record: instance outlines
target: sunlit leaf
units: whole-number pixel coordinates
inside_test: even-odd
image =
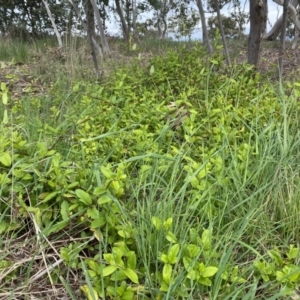
[[[44,197],[43,202],[47,202],[54,198],[58,195],[58,192],[56,191],[50,193],[48,193],[47,196]]]
[[[126,231],[128,230],[123,229],[122,230],[118,230],[118,235],[124,238],[128,238],[127,239],[131,237],[131,232]]]
[[[179,252],[180,247],[179,244],[174,244],[176,245],[173,245],[170,249],[168,253],[168,260],[170,264],[175,264],[177,262],[178,258],[177,256]]]
[[[69,204],[68,202],[64,200],[63,202],[62,200],[60,212],[63,220],[65,220],[69,219]]]
[[[101,166],[101,168],[100,168],[103,175],[108,179],[112,179],[113,175],[113,172],[107,167]]]
[[[205,267],[205,269],[201,274],[201,276],[206,277],[211,277],[217,273],[218,269],[217,267],[209,266],[207,267]]]
[[[8,113],[6,108],[4,111],[3,118],[3,122],[2,120],[3,124],[8,124]]]
[[[160,291],[167,292],[168,292],[169,288],[169,284],[163,281],[161,284]]]
[[[117,269],[117,267],[112,265],[110,266],[108,266],[103,269],[103,274],[102,272],[103,277],[109,276],[110,275],[116,271]]]
[[[0,234],[1,234],[8,228],[9,224],[4,220],[3,219],[0,223]]]
[[[161,220],[157,217],[154,216],[151,218],[152,222],[152,223],[157,230],[160,230],[162,226],[162,220]]]
[[[211,246],[211,241],[212,235],[211,230],[205,229],[202,234],[202,239],[201,237],[202,244],[204,248],[205,252],[206,251],[210,250]]]
[[[295,248],[294,245],[290,245],[290,248],[288,254],[287,252],[287,257],[290,259],[294,259],[298,257],[299,252],[299,248]]]
[[[203,277],[200,276],[197,280],[200,284],[207,286],[211,286],[212,284],[211,280],[209,278]]]
[[[163,222],[163,227],[166,229],[170,229],[172,225],[173,219],[174,218],[169,218]]]
[[[5,90],[2,94],[2,101],[4,105],[7,105],[8,101],[8,95],[6,91]]]
[[[122,295],[122,300],[130,300],[135,299],[134,294],[135,293],[131,290],[126,290]]]
[[[0,164],[1,162],[4,166],[8,167],[11,166],[12,160],[12,159],[9,153],[7,152],[6,152],[0,155]]]
[[[83,285],[85,286],[81,286],[80,289],[85,295],[87,299],[88,300],[98,300],[99,298],[97,293],[95,289],[93,288],[90,289],[88,285]]]
[[[136,267],[136,255],[134,251],[130,251],[127,255],[127,263],[128,267],[134,270]]]
[[[151,65],[150,70],[150,75],[153,75],[155,71],[154,65]]]
[[[172,265],[170,264],[165,264],[163,268],[163,272],[162,272],[164,283],[165,281],[168,285],[169,284],[171,279],[172,273]]]
[[[166,254],[162,254],[160,257],[161,261],[165,263],[169,263],[168,256]]]
[[[100,228],[106,224],[106,220],[105,217],[100,217],[99,215],[99,217],[95,219],[91,222],[90,227],[91,229],[95,229]]]
[[[98,209],[97,208],[93,206],[93,207],[87,209],[87,216],[92,219],[96,219],[100,217],[100,214]]]
[[[75,192],[77,197],[79,198],[80,202],[81,202],[88,206],[92,204],[92,200],[89,194],[86,192],[80,189],[76,189]]]
[[[104,195],[100,197],[97,201],[98,204],[101,205],[112,201],[110,197],[106,195]]]
[[[281,266],[283,264],[283,260],[279,252],[275,250],[271,250],[267,253],[269,253],[270,257],[274,260],[277,265],[277,266]]]
[[[126,275],[132,282],[137,283],[138,283],[138,277],[137,273],[133,270],[129,268],[127,268],[123,270]]]
[[[188,256],[191,258],[193,258],[200,254],[201,250],[201,248],[200,247],[193,244],[190,244],[186,246],[187,252],[188,252]]]
[[[192,259],[188,257],[183,257],[183,262],[185,269],[189,272],[193,269],[193,265],[195,264],[192,263]]]
[[[177,243],[177,239],[175,235],[170,231],[169,230],[166,236],[166,238],[169,242],[176,243]]]
[[[65,220],[60,222],[53,224],[55,225],[51,225],[51,227],[45,228],[43,232],[45,236],[47,236],[51,234],[52,233],[57,232],[61,230],[66,227],[69,223],[69,220]]]
[[[114,281],[119,281],[126,280],[128,277],[125,273],[123,269],[118,269],[111,275],[110,279]]]

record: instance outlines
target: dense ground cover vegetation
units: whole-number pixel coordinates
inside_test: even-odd
[[[131,66],[120,69],[100,83],[75,80],[69,90],[58,79],[46,93],[12,99],[6,84],[1,83],[0,171],[0,230],[1,234],[0,271],[0,295],[2,299],[20,299],[20,294],[36,295],[42,299],[64,293],[71,299],[286,299],[296,296],[300,280],[299,255],[299,145],[300,83],[272,84],[265,80],[248,65],[225,66],[221,53],[208,58],[200,45],[195,44],[150,59],[146,66],[140,55],[132,61]]]

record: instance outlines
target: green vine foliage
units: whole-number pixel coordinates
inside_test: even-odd
[[[219,214],[223,214],[226,204],[221,197],[227,192],[231,208],[240,200],[230,188],[236,184],[237,177],[248,184],[242,187],[245,198],[259,188],[262,174],[256,174],[256,158],[262,153],[261,140],[274,138],[277,129],[283,122],[282,105],[278,99],[278,91],[268,84],[263,85],[259,74],[254,72],[251,66],[241,65],[228,69],[223,63],[223,57],[220,53],[207,60],[203,48],[197,45],[192,48],[184,48],[161,57],[154,57],[145,69],[140,58],[128,69],[122,69],[102,85],[75,83],[67,106],[61,102],[60,93],[53,90],[53,101],[46,121],[37,116],[33,124],[37,133],[35,143],[30,142],[28,135],[22,128],[24,104],[19,101],[6,108],[14,123],[3,122],[0,128],[0,208],[2,215],[0,222],[0,233],[8,233],[22,227],[28,218],[33,216],[42,233],[49,238],[61,232],[76,228],[76,234],[89,240],[83,243],[75,242],[61,248],[60,253],[68,267],[82,270],[90,284],[82,284],[81,289],[88,299],[138,299],[140,294],[145,299],[163,299],[167,295],[175,299],[184,299],[190,295],[208,295],[217,281],[224,297],[248,280],[274,281],[290,290],[300,282],[300,272],[295,262],[297,248],[291,247],[286,258],[279,261],[280,253],[270,252],[270,261],[258,260],[248,266],[241,267],[228,263],[220,268],[221,251],[214,238],[212,222]],[[171,178],[177,183],[172,186],[172,195],[183,195],[187,207],[181,207],[177,216],[152,216],[151,220],[145,220],[148,234],[146,238],[137,225],[137,208],[142,198],[151,194],[151,187],[142,190],[141,186],[152,181],[154,169],[162,199],[164,188]],[[187,210],[193,218],[206,224],[200,233],[192,224],[183,224],[187,229],[183,235],[174,228],[174,218],[178,223]],[[149,253],[159,253],[154,261],[148,263],[147,272],[143,264],[146,260],[139,248],[139,241],[142,237],[148,240]],[[224,228],[231,216],[224,214],[217,225]],[[7,103],[5,86],[1,85],[3,104]],[[299,110],[297,103],[291,116],[291,125]],[[32,103],[38,108],[42,99],[34,98]],[[228,172],[234,164],[235,178]],[[160,199],[154,199],[154,205],[159,207]],[[83,250],[86,254],[84,260],[80,254]],[[204,201],[208,196],[215,201]],[[239,299],[243,299],[242,291]]]

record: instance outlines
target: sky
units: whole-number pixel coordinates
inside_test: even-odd
[[[268,18],[267,31],[269,31],[276,21],[279,18],[282,13],[282,6],[277,5],[276,3],[270,0],[268,2],[268,7],[269,11],[268,14]],[[111,35],[120,35],[120,31],[119,26],[116,21],[112,18],[107,24],[108,32]],[[202,37],[201,22],[200,22],[191,37],[194,40],[201,40]],[[231,4],[228,4],[222,8],[221,13],[225,15],[229,15],[230,14]],[[249,10],[249,0],[245,0],[247,1],[240,1],[242,2],[242,6],[245,7],[245,11],[248,12]],[[138,21],[141,21],[151,17],[152,16],[148,14],[143,14],[139,16]],[[250,29],[250,25],[246,24],[245,34],[248,34]],[[210,18],[211,14],[206,13],[206,18]],[[194,8],[197,9],[197,7],[195,4]],[[170,37],[174,37],[173,36],[169,34]]]

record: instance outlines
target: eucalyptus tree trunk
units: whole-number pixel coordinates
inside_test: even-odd
[[[223,45],[226,57],[226,61],[227,65],[229,65],[231,64],[230,57],[228,49],[225,35],[222,20],[219,5],[219,0],[215,0],[215,4],[217,15],[220,31],[223,43]]]
[[[164,25],[164,28],[162,32],[162,38],[164,39],[166,37],[168,28],[167,22],[165,18],[162,20],[162,21]]]
[[[290,17],[297,28],[299,31],[300,29],[300,22],[297,16],[298,13],[296,8],[298,4],[297,0],[292,2],[288,2],[287,5],[287,7],[289,14]],[[272,0],[276,3],[282,6],[284,5],[284,0]]]
[[[168,28],[167,23],[164,17],[159,17],[157,22],[158,36],[159,39],[164,39],[166,36],[167,30]],[[163,24],[163,30],[161,26],[161,25]]]
[[[268,0],[263,0],[263,4],[265,9],[264,8],[264,13],[263,22],[261,30],[262,30],[261,33],[263,37],[266,33],[267,28],[268,14]]]
[[[261,36],[263,21],[264,15],[264,8],[263,1],[261,0],[250,0],[250,31],[248,43],[248,63],[257,66],[257,65],[259,61],[260,52]]]
[[[139,35],[137,31],[136,21],[137,19],[137,8],[136,1],[138,0],[132,0],[132,24],[133,34],[136,40],[139,41]]]
[[[168,28],[167,22],[166,20],[169,8],[168,9],[167,3],[168,5],[167,1],[169,0],[165,0],[163,1],[163,5],[160,15],[160,19],[162,23],[164,26],[164,28],[161,33],[161,37],[163,40],[166,36],[166,35]]]
[[[162,33],[161,24],[160,26],[161,22],[160,17],[158,12],[157,14],[157,36],[160,40],[162,37]]]
[[[47,13],[49,17],[55,34],[56,35],[60,50],[63,46],[60,33],[59,33],[53,17],[52,16],[51,12],[49,8],[47,0],[42,0],[43,3],[46,9]]]
[[[208,32],[206,22],[205,15],[202,3],[202,0],[196,0],[200,15],[202,27],[203,36],[203,40],[207,47],[209,53],[212,54],[213,52],[213,48],[210,41],[208,36]]]
[[[295,31],[295,36],[294,41],[292,45],[292,49],[295,49],[297,45],[298,36],[297,35],[297,30],[299,33],[300,29],[300,23],[298,18],[297,15],[299,12],[299,8],[297,9],[298,5],[299,7],[298,0],[291,0],[288,4],[288,11],[287,15],[288,19],[290,17],[295,25],[296,30]],[[265,34],[263,38],[266,40],[271,40],[269,41],[275,40],[279,35],[281,31],[283,24],[283,15],[281,15],[277,20],[271,29],[267,34]],[[284,0],[272,0],[276,3],[282,6],[284,5]]]
[[[96,55],[95,50],[94,44],[93,42],[93,38],[95,38],[95,28],[94,13],[93,6],[91,1],[87,0],[85,3],[85,9],[87,21],[87,33],[90,44],[91,49],[91,53],[95,69],[97,76],[100,79],[102,77],[100,72]]]
[[[101,42],[103,49],[104,54],[110,54],[110,49],[108,44],[107,41],[104,30],[101,17],[99,11],[99,10],[95,1],[96,0],[90,0],[93,7],[94,13],[96,17],[97,22],[99,29]]]
[[[297,28],[295,28],[294,39],[291,49],[292,48],[293,50],[296,49],[299,38],[300,32]]]
[[[281,79],[283,68],[283,59],[285,48],[286,31],[288,15],[288,1],[290,0],[284,0],[283,11],[283,17],[281,35],[281,42],[279,52],[279,76]]]
[[[279,35],[281,30],[283,18],[282,14],[276,21],[274,25],[273,26],[270,31],[263,36],[263,39],[270,41],[276,40],[276,39]]]
[[[287,2],[286,4],[286,0],[272,0],[276,3],[283,6],[287,5],[287,14],[286,18],[290,17],[295,26],[295,33],[294,40],[292,45],[292,49],[294,49],[297,47],[297,43],[299,36],[300,26],[300,22],[298,18],[299,8],[297,9],[298,5],[299,7],[299,2],[296,0],[292,0],[291,2]],[[286,25],[284,25],[285,19],[284,15],[282,18],[282,22],[281,27],[285,27],[285,31],[286,29]]]
[[[73,0],[68,0],[69,2],[73,7],[78,18],[82,25],[84,30],[87,32],[88,32],[87,24],[83,21],[80,11],[76,4],[75,4]],[[92,37],[92,42],[96,50],[102,59],[103,55],[102,50],[101,48],[96,41],[94,37]]]
[[[119,15],[122,28],[124,39],[128,42],[129,42],[130,34],[128,24],[126,22],[124,14],[123,5],[121,0],[115,0],[115,2],[117,10],[118,15]]]

